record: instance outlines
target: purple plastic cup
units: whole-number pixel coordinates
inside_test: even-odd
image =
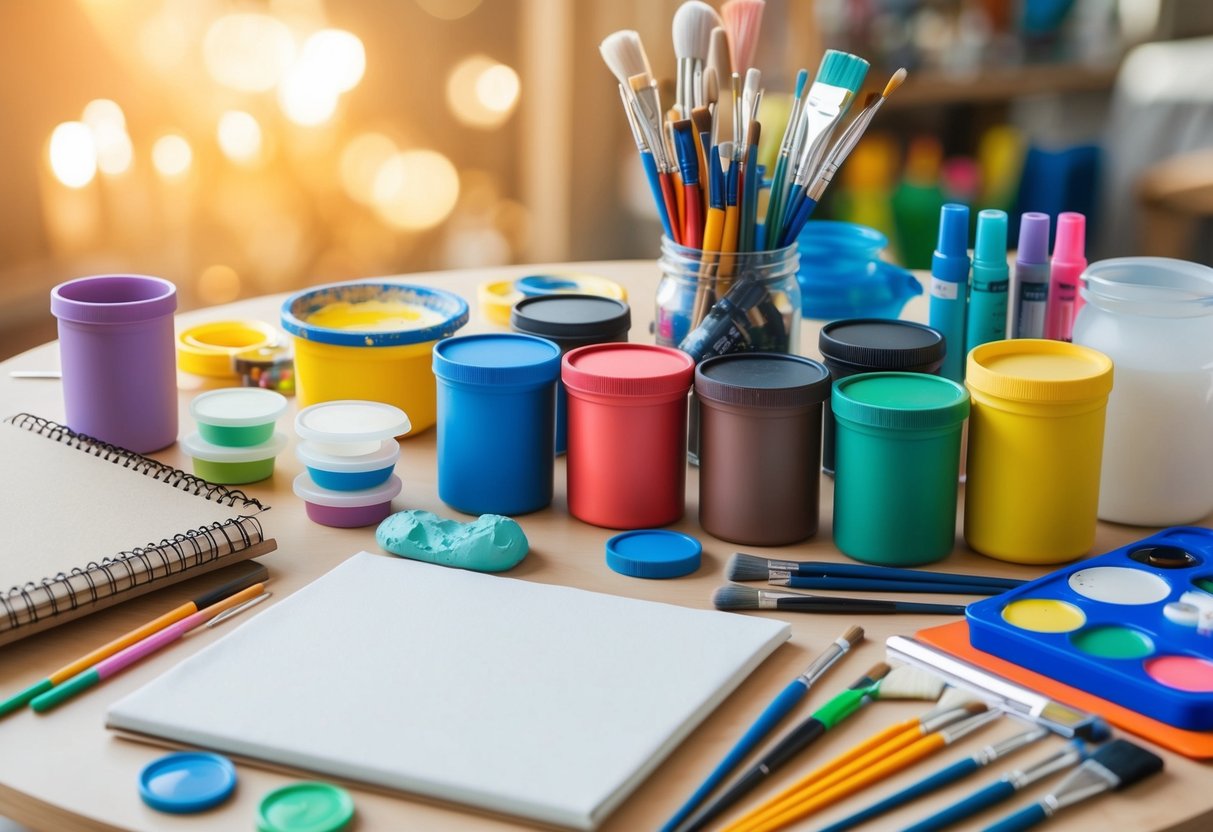
[[[165,279],[139,275],[105,275],[80,278],[57,285],[51,291],[51,312],[58,320],[58,327],[66,422],[72,430],[141,454],[168,447],[176,440],[178,422],[173,315],[177,302],[175,285]]]

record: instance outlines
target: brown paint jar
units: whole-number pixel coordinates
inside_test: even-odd
[[[802,541],[818,531],[822,411],[831,391],[829,370],[819,362],[799,356],[776,353],[747,352],[721,356],[702,361],[695,373],[695,393],[700,403],[700,450],[699,517],[703,530],[723,540],[749,546],[782,546]]]

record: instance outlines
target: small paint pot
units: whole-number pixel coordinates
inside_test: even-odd
[[[296,395],[301,407],[336,400],[370,400],[392,404],[409,414],[415,434],[432,426],[436,420],[436,382],[430,366],[433,344],[455,333],[468,322],[468,304],[451,292],[419,286],[380,282],[335,284],[313,288],[288,297],[281,308],[281,326],[294,337]]]
[[[402,486],[401,480],[392,474],[381,486],[354,491],[331,490],[318,486],[307,473],[297,475],[293,483],[294,494],[304,500],[307,515],[314,523],[337,528],[356,528],[378,524],[392,513],[391,500],[399,494]]]
[[[229,447],[252,447],[269,441],[273,435],[276,421],[287,408],[286,398],[273,391],[249,388],[224,388],[199,394],[190,402],[190,411],[202,439],[211,444]]]
[[[386,482],[392,473],[396,462],[400,455],[400,447],[395,439],[383,439],[378,449],[372,453],[354,456],[336,455],[326,452],[323,447],[306,440],[296,445],[296,456],[306,466],[308,474],[316,485],[333,491],[357,491],[376,487]]]
[[[273,474],[275,457],[285,448],[287,439],[284,433],[274,433],[268,441],[257,445],[240,447],[230,447],[218,445],[205,441],[199,433],[195,432],[181,440],[181,448],[193,458],[193,470],[195,475],[209,482],[219,484],[240,484],[256,482],[267,479]]]
[[[231,379],[236,375],[232,365],[232,357],[241,351],[273,345],[282,340],[282,336],[276,328],[260,321],[250,320],[213,321],[182,330],[177,336],[176,345],[178,370],[193,375],[221,379]]]
[[[411,428],[410,420],[406,413],[395,406],[375,401],[344,400],[322,403],[305,408],[298,413],[295,420],[295,431],[314,450],[336,457],[358,457],[374,453],[380,449],[384,440],[407,434]]]
[[[514,288],[526,298],[564,294],[585,294],[626,301],[626,290],[619,284],[614,281],[597,276],[578,273],[571,274],[555,274],[527,275],[514,281]]]

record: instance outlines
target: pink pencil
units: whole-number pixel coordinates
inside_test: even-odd
[[[34,698],[29,704],[35,712],[44,712],[50,710],[68,699],[110,677],[174,641],[222,613],[260,595],[264,590],[266,583],[262,582],[251,586],[217,603],[191,615],[101,661],[67,681]]]

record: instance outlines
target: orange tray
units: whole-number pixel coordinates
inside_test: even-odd
[[[1151,742],[1192,758],[1203,759],[1213,758],[1213,733],[1178,728],[1145,716],[1089,693],[1077,689],[974,648],[970,645],[967,621],[959,621],[922,630],[915,634],[915,638],[981,668],[998,674],[1009,680],[1077,709],[1099,715],[1114,725]]]

